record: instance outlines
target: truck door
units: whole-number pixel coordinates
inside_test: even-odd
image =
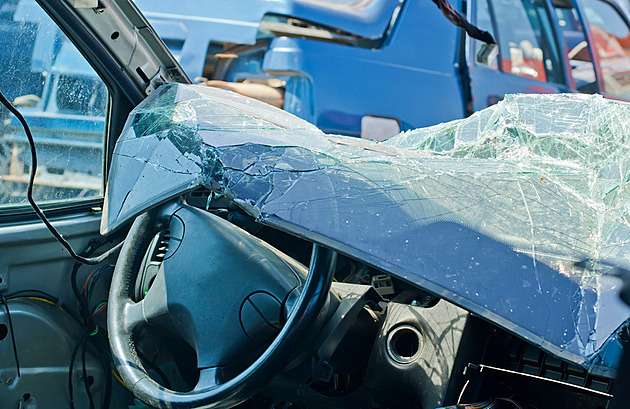
[[[604,0],[580,0],[577,7],[572,3],[565,4],[555,1],[554,5],[568,53],[568,58],[575,87],[578,91],[591,93],[598,92],[610,98],[630,100],[630,26],[627,18],[615,4]]]
[[[569,90],[565,65],[560,53],[555,23],[550,15],[546,0],[474,0],[469,7],[469,12],[478,28],[491,32],[498,45],[498,53],[485,63],[481,63],[475,58],[483,43],[470,38],[468,45],[468,62],[471,81],[471,88],[474,112],[500,101],[506,93],[548,93],[565,92]]]

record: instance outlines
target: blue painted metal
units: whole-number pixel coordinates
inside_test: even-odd
[[[390,23],[390,19],[400,0],[375,0],[360,2],[361,6],[344,5],[326,1],[274,0],[265,1],[257,0],[235,1],[212,0],[181,2],[146,0],[136,0],[137,5],[154,26],[158,34],[164,39],[171,38],[163,25],[185,24],[187,37],[180,52],[175,53],[180,63],[191,78],[201,76],[208,46],[211,41],[250,45],[255,43],[260,23],[266,14],[275,14],[289,16],[331,27],[359,36],[371,39],[380,39]]]
[[[137,0],[136,4],[147,18],[154,22],[160,19],[182,22],[187,25],[196,22],[203,24],[210,37],[216,41],[234,42],[241,44],[254,44],[259,25],[265,14],[276,14],[288,16],[331,27],[366,38],[375,39],[380,38],[388,26],[394,10],[398,7],[400,0],[373,0],[350,3],[320,0],[243,0],[239,1],[207,0],[200,2],[175,2],[148,0]]]
[[[567,84],[555,84],[517,76],[476,64],[471,40],[464,42],[461,31],[448,21],[430,0],[247,0],[226,2],[221,0],[177,2],[146,0],[137,0],[136,4],[144,13],[191,78],[203,76],[209,46],[214,42],[247,45],[216,79],[235,81],[276,78],[282,81],[285,92],[284,109],[318,126],[326,132],[357,136],[361,134],[361,119],[366,115],[393,118],[399,122],[401,130],[417,128],[464,117],[472,110],[482,109],[507,93],[546,93],[571,91]],[[371,41],[371,48],[304,38],[277,36],[259,31],[261,20],[270,15],[292,17],[337,30]],[[47,42],[38,41],[33,52],[33,72],[63,73],[86,78],[94,75],[87,63],[58,40]],[[43,117],[58,109],[52,99],[54,91],[50,75],[40,109]],[[69,123],[59,119],[58,126],[69,126],[68,132],[81,131],[79,122]],[[481,0],[467,1],[466,14],[472,17],[475,3]],[[52,60],[45,60],[45,55],[55,55]],[[34,111],[31,120],[40,120]],[[460,0],[455,8],[464,8]],[[462,46],[466,47],[465,59],[463,53]],[[558,24],[552,16],[554,27]]]
[[[399,120],[402,129],[409,129],[463,117],[464,112],[458,75],[455,66],[458,30],[442,16],[433,3],[412,1],[406,3],[400,14],[398,23],[390,35],[386,45],[379,49],[368,49],[343,45],[282,37],[274,39],[265,58],[264,68],[267,72],[282,71],[293,71],[312,79],[316,124],[326,132],[359,135],[361,118],[367,114],[395,118]],[[428,35],[428,33],[440,33],[440,35]]]
[[[182,4],[164,1],[138,0],[137,4],[146,15],[166,42],[179,44],[171,48],[191,78],[202,77],[210,42],[251,45],[252,49],[243,53],[215,78],[230,81],[241,81],[248,78],[277,78],[285,83],[285,102],[284,109],[317,125],[327,132],[358,136],[364,114],[398,119],[402,130],[426,126],[462,117],[496,102],[508,93],[543,93],[574,92],[568,81],[570,74],[563,56],[564,42],[560,37],[558,22],[549,1],[542,5],[550,19],[544,28],[553,39],[549,45],[558,56],[556,83],[536,80],[489,68],[475,62],[473,39],[466,40],[459,29],[447,21],[431,0],[291,0],[193,1]],[[279,36],[259,31],[261,21],[268,15],[287,16],[339,30],[374,42],[368,48],[312,39]],[[455,1],[454,6],[475,22],[475,5],[483,0]],[[495,32],[492,27],[480,27]]]
[[[565,77],[565,82],[561,83],[546,82],[515,75],[498,69],[492,69],[476,62],[475,57],[477,40],[467,38],[469,52],[467,58],[471,81],[472,105],[473,111],[478,111],[494,104],[506,94],[521,93],[548,93],[571,92],[566,80],[570,74],[564,64],[564,60],[560,59],[561,66],[556,68],[562,71]],[[474,20],[482,29],[490,31],[499,45],[500,54],[497,59],[502,58],[501,52],[508,53],[509,48],[506,41],[502,42],[500,37],[501,31],[494,27],[488,27],[475,16]],[[468,3],[468,15],[472,16],[476,7],[488,7],[486,0],[477,0]],[[554,19],[553,13],[549,13],[552,25],[548,30],[557,29],[557,19]],[[561,47],[556,32],[554,34],[555,53]],[[493,15],[493,8],[489,7],[489,13]],[[501,17],[494,15],[494,22]],[[509,55],[503,57],[509,59]]]
[[[402,130],[425,126],[466,116],[466,101],[458,68],[459,30],[444,18],[431,1],[377,0],[358,8],[348,5],[334,5],[330,2],[285,0],[224,2],[220,1],[176,3],[145,0],[138,0],[137,4],[155,26],[157,31],[167,43],[179,42],[180,48],[170,47],[191,78],[202,76],[207,50],[211,41],[253,45],[260,34],[258,30],[262,19],[269,14],[284,15],[338,29],[364,38],[380,40],[378,47],[371,49],[307,39],[280,37],[271,38],[268,48],[250,54],[234,63],[220,79],[234,81],[250,78],[278,78],[286,83],[285,110],[312,122],[327,132],[359,136],[362,117],[366,114],[394,118],[399,121]],[[475,110],[484,108],[492,95],[519,92],[552,92],[567,91],[568,87],[524,78],[474,65],[473,56],[469,55]],[[186,33],[173,33],[173,27],[177,24],[186,26]]]

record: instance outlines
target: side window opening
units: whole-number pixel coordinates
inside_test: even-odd
[[[488,32],[492,35],[495,41],[499,41],[497,37],[494,29],[490,7],[489,0],[479,0],[474,3],[475,7],[474,11],[475,15],[475,23],[479,28]],[[495,70],[499,70],[498,55],[494,55],[491,60],[490,60],[484,65],[491,69]],[[474,48],[474,55],[477,55],[483,44],[480,40],[473,40]]]
[[[581,22],[577,11],[571,1],[561,0],[553,0],[554,9],[561,31],[566,56],[569,63],[569,67],[573,81],[577,90],[584,93],[593,93],[597,92],[597,85],[594,67],[591,56],[591,52],[583,26]]]
[[[34,186],[34,199],[40,202],[67,201],[103,196],[103,152],[108,93],[106,87],[83,56],[33,0],[5,1],[0,8],[0,31],[9,35],[0,35],[0,89],[24,116],[30,127],[35,140],[38,156],[38,168]],[[31,165],[30,152],[25,134],[18,120],[2,107],[0,111],[0,207],[27,205],[26,193]]]
[[[494,13],[497,34],[494,38],[498,40],[499,50],[499,62],[491,62],[489,68],[498,69],[507,73],[544,82],[551,82],[560,84],[565,83],[560,61],[560,54],[555,42],[552,30],[551,20],[544,1],[540,0],[483,0],[476,3],[476,21],[478,26],[490,31],[492,28],[491,9]]]

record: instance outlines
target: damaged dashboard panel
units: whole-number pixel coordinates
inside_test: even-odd
[[[602,272],[599,261],[624,267],[630,264],[629,174],[630,160],[630,106],[596,96],[574,95],[515,95],[466,119],[403,133],[381,143],[346,137],[326,135],[310,124],[271,106],[231,93],[209,88],[173,84],[162,86],[132,112],[113,154],[101,231],[108,234],[143,211],[202,185],[230,198],[260,222],[325,245],[413,283],[471,311],[554,354],[593,371],[606,371],[615,365],[610,348],[630,312],[618,298],[620,282]],[[581,260],[595,261],[582,267]]]

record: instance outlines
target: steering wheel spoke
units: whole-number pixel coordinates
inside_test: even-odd
[[[200,375],[197,384],[194,389],[196,391],[203,391],[213,389],[221,384],[220,380],[220,375],[221,367],[213,367],[200,370]]]
[[[145,323],[145,320],[143,312],[143,301],[135,303],[129,300],[125,304],[123,308],[124,313],[123,322],[122,326],[126,333],[132,333],[136,329],[142,324]]]
[[[131,333],[142,325],[161,326],[169,327],[168,314],[165,312],[166,308],[166,303],[160,302],[155,302],[156,300],[146,298],[138,302],[128,301],[124,308],[124,315],[123,324],[126,331]]]

